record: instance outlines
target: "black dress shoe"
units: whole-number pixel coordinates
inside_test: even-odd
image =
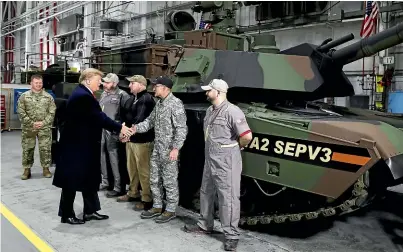
[[[76,217],[63,218],[62,216],[61,221],[61,223],[66,223],[74,225],[77,224],[84,224],[85,222],[84,220],[80,219],[79,219]]]
[[[109,218],[109,216],[107,215],[97,214],[99,213],[95,212],[92,214],[84,214],[84,219],[85,221],[94,220],[104,220]]]

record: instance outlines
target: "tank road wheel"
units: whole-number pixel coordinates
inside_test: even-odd
[[[322,214],[327,217],[332,216],[336,214],[336,210],[333,208],[329,208],[322,210]]]
[[[354,185],[352,189],[352,198],[348,200],[347,200],[342,204],[338,207],[343,211],[338,215],[342,215],[356,211],[372,203],[372,199],[375,197],[370,197],[368,191],[367,191],[370,185],[370,171],[366,171],[363,175],[359,177],[359,178]]]
[[[260,223],[263,224],[270,224],[270,223],[272,220],[272,218],[268,217],[261,217],[260,219]]]
[[[251,217],[247,218],[247,224],[250,225],[256,225],[258,223],[258,219],[254,217]]]
[[[318,213],[316,212],[307,212],[309,213],[305,213],[305,217],[307,220],[316,219],[318,217]]]
[[[351,199],[353,200],[348,200],[343,203],[340,207],[342,211],[349,211],[350,208],[351,210],[351,207],[355,205],[355,203],[356,199]]]
[[[282,223],[286,221],[287,217],[285,216],[275,216],[274,219],[275,222],[278,223]]]
[[[294,222],[296,221],[300,221],[303,216],[303,214],[291,214],[289,218],[290,220],[290,221]]]

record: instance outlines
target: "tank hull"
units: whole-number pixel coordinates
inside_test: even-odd
[[[340,115],[336,116],[322,111],[306,110],[298,111],[309,115],[295,115],[281,108],[274,110],[261,108],[246,104],[238,104],[244,111],[253,134],[253,139],[242,151],[243,165],[242,178],[241,207],[243,211],[241,222],[247,225],[277,223],[343,214],[360,208],[369,203],[377,195],[381,195],[387,187],[401,183],[403,176],[403,168],[398,165],[403,156],[403,136],[402,131],[386,123],[369,119],[350,119]],[[198,193],[201,183],[204,161],[202,122],[208,104],[186,104],[188,118],[189,134],[181,153],[180,178],[181,205],[198,210]]]

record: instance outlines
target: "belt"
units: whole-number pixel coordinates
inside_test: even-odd
[[[221,145],[222,148],[226,148],[238,146],[238,143],[235,143],[233,144]]]

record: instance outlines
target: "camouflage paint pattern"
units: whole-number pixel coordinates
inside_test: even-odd
[[[265,181],[333,198],[337,198],[358,180],[357,179],[372,167],[380,160],[387,163],[393,158],[403,156],[403,135],[400,129],[403,124],[402,118],[388,118],[372,113],[360,113],[360,109],[350,109],[360,114],[360,119],[348,114],[348,109],[339,115],[332,116],[326,113],[313,115],[298,115],[298,111],[280,112],[269,109],[276,106],[275,102],[287,100],[291,101],[340,96],[349,96],[353,91],[351,83],[346,79],[342,71],[343,62],[350,62],[366,56],[369,51],[373,53],[403,42],[403,23],[371,38],[365,39],[344,48],[335,58],[342,64],[332,66],[330,56],[314,57],[312,52],[301,52],[297,55],[221,50],[186,48],[175,70],[173,91],[181,95],[180,98],[188,96],[190,102],[197,103],[194,93],[205,93],[199,86],[208,84],[213,78],[220,77],[227,81],[230,88],[228,96],[232,102],[262,102],[266,107],[247,105],[244,111],[255,137],[243,153],[244,170],[242,175]],[[403,167],[393,167],[389,164],[390,172],[394,180],[403,177]],[[332,81],[331,68],[339,74]],[[284,53],[298,52],[294,49]],[[279,140],[283,145],[276,146]],[[304,44],[305,48],[309,49],[309,45]],[[320,157],[327,162],[320,162]],[[295,154],[299,147],[299,155]],[[240,87],[242,92],[236,92]],[[368,50],[361,52],[364,47]],[[335,95],[335,89],[339,89]]]
[[[272,89],[284,91],[301,92],[312,92],[319,88],[323,81],[318,70],[309,57],[274,54],[266,54],[255,52],[231,51],[219,51],[203,49],[191,49],[186,49],[175,71],[176,76],[177,75],[174,92],[185,92],[187,91],[183,86],[187,84],[197,84],[201,81],[207,83],[221,74],[228,84],[230,88],[239,87]],[[191,74],[193,78],[186,78],[182,79],[182,76],[187,76]],[[290,85],[284,85],[284,83],[290,83]],[[276,81],[276,79],[281,79],[281,81]],[[196,91],[202,92],[202,89]]]
[[[260,93],[268,100],[273,99],[303,100],[307,101],[319,99],[326,97],[342,97],[354,95],[354,88],[342,71],[343,65],[375,53],[403,42],[403,23],[338,50],[334,54],[315,51],[317,47],[306,43],[283,51],[279,54],[225,50],[217,50],[185,48],[180,61],[175,69],[175,92],[202,92],[198,85],[208,83],[212,79],[220,76],[229,83],[230,88],[242,88],[253,94],[254,101],[264,100],[256,95]]]
[[[43,90],[39,93],[35,93],[30,90],[23,93],[18,100],[17,111],[21,122],[22,130],[21,143],[23,151],[22,158],[22,164],[23,168],[31,168],[34,162],[34,152],[36,144],[36,138],[38,138],[39,145],[40,161],[43,168],[49,168],[51,164],[51,150],[52,138],[51,129],[55,116],[56,106],[52,96],[50,94]],[[34,129],[33,126],[34,122],[43,122],[43,126],[39,129]]]
[[[244,170],[243,175],[269,182],[333,198],[337,198],[353,184],[363,173],[369,169],[380,159],[386,160],[403,153],[403,132],[388,124],[377,121],[354,120],[335,117],[331,118],[306,118],[267,109],[263,112],[249,105],[244,105],[247,119],[255,138],[245,149],[243,153]],[[327,162],[308,162],[302,158],[295,158],[298,146],[294,144],[300,143],[299,156],[311,152],[311,157],[316,156],[316,160],[328,156],[330,161],[334,161],[334,165]],[[268,147],[276,144],[276,140],[284,142],[282,155],[274,155],[274,149]],[[353,154],[347,150],[348,146],[363,150],[364,156]],[[271,174],[271,165],[278,170],[278,175]],[[328,143],[340,146],[336,152]],[[322,152],[325,147],[330,148],[330,152]],[[308,140],[308,143],[301,143],[301,140]],[[317,148],[323,149],[315,154]],[[317,146],[310,149],[309,145]],[[287,142],[290,143],[287,150]],[[258,154],[256,150],[261,150]]]

